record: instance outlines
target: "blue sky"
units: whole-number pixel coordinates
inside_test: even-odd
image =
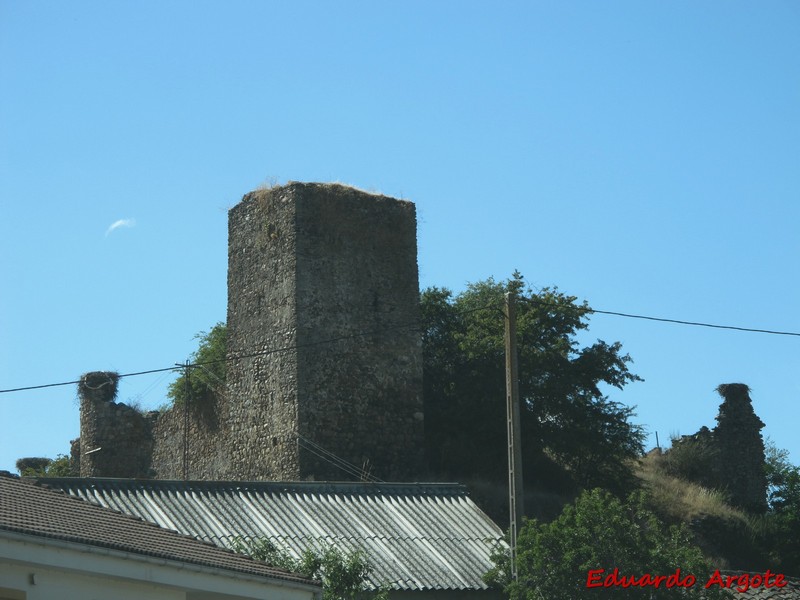
[[[533,287],[556,286],[597,309],[800,333],[800,277],[800,4],[793,2],[278,2],[0,2],[0,389],[75,380],[85,371],[113,369],[124,374],[182,363],[196,347],[194,335],[226,317],[227,211],[247,192],[268,181],[340,181],[417,203],[420,283],[462,290],[467,283],[520,270]],[[662,440],[715,424],[719,383],[746,382],[767,435],[800,464],[800,337],[717,330],[595,315],[583,343],[621,341],[634,360],[633,371],[646,379],[610,396],[637,409],[636,421]],[[0,394],[0,469],[13,470],[17,457],[65,454],[80,425],[74,386]],[[122,379],[119,398],[149,408],[163,404],[171,373]]]

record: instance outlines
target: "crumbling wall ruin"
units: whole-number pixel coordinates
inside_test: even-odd
[[[767,485],[765,465],[765,448],[762,436],[760,431],[765,425],[754,412],[748,386],[740,383],[721,384],[717,389],[723,400],[716,418],[717,424],[713,431],[719,458],[717,468],[720,480],[727,483],[732,504],[756,513],[765,513],[767,508]]]
[[[249,193],[229,213],[228,325],[228,362],[227,389],[210,411],[173,409],[145,415],[115,402],[117,374],[102,372],[86,374],[81,381],[81,439],[74,452],[80,460],[80,476],[264,480],[318,479],[345,480],[373,475],[384,479],[421,479],[424,468],[423,444],[422,359],[416,243],[416,218],[414,204],[336,184],[293,184]]]
[[[721,489],[727,493],[731,504],[757,514],[765,513],[767,506],[767,484],[765,466],[765,448],[761,432],[764,424],[754,412],[748,386],[739,382],[719,385],[717,391],[723,398],[717,417],[717,426],[711,430],[703,426],[696,434],[675,440],[666,457],[674,473],[706,487]]]
[[[143,414],[124,404],[115,402],[119,377],[118,373],[101,371],[85,373],[79,380],[78,391],[80,402],[80,443],[78,447],[80,477],[111,476],[133,478],[146,478],[151,476],[151,462],[153,446],[152,431],[153,417]]]
[[[153,443],[152,466],[153,477],[157,479],[187,479],[191,480],[220,479],[228,470],[226,444],[228,433],[224,420],[218,417],[226,413],[226,397],[220,396],[213,405],[199,410],[195,407],[174,406],[168,410],[160,412],[153,423],[152,432]]]

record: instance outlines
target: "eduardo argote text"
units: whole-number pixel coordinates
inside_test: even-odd
[[[692,588],[697,582],[697,578],[691,574],[682,575],[679,568],[673,573],[669,575],[654,575],[647,573],[638,576],[634,575],[622,575],[617,568],[607,572],[603,569],[588,570],[586,588],[637,587]],[[707,589],[715,586],[736,591],[742,593],[750,589],[761,588],[782,588],[786,586],[785,575],[777,574],[768,569],[763,573],[750,573],[730,575],[721,573],[717,570],[703,583],[703,587]]]

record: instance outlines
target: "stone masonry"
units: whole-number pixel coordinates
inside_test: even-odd
[[[350,479],[365,471],[383,479],[419,478],[423,464],[422,360],[418,308],[419,295],[416,255],[415,205],[340,185],[291,183],[285,186],[248,194],[229,214],[228,339],[230,358],[243,357],[229,363],[228,386],[231,476],[256,479]],[[328,452],[353,466],[338,464]]]
[[[761,429],[765,426],[753,409],[748,386],[741,383],[719,384],[717,391],[723,399],[716,418],[717,426],[711,429],[704,426],[696,434],[673,440],[673,448],[666,453],[668,457],[676,450],[691,459],[679,469],[679,475],[706,487],[726,490],[731,505],[762,515],[767,509],[767,483],[765,467],[765,449]]]
[[[150,477],[151,454],[153,449],[152,432],[152,421],[127,405],[115,402],[119,375],[113,372],[92,372],[82,375],[78,385],[78,392],[80,400],[81,419],[80,428],[81,446],[72,445],[72,464],[77,466],[81,477],[91,477],[112,476],[134,478]]]
[[[717,391],[723,398],[713,433],[718,449],[719,462],[718,469],[720,480],[727,483],[733,505],[761,514],[767,510],[767,484],[765,466],[765,448],[761,432],[765,425],[754,412],[748,386],[739,382],[719,385]]]
[[[115,404],[116,380],[107,373],[87,373],[81,383],[81,440],[73,448],[83,476],[182,478],[184,434],[188,427],[187,477],[193,479],[268,480],[351,480],[371,475],[384,480],[411,480],[424,478],[421,332],[419,328],[419,297],[416,249],[416,220],[414,204],[336,184],[292,184],[249,193],[229,213],[229,249],[227,333],[229,358],[226,393],[204,414],[176,407],[161,413],[140,414],[123,404]]]

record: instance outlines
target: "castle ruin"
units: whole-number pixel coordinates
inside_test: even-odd
[[[767,511],[767,481],[765,467],[765,449],[761,429],[765,426],[753,409],[748,386],[741,383],[720,384],[716,390],[723,399],[716,418],[717,424],[712,430],[704,426],[696,434],[674,439],[672,447],[666,454],[668,460],[677,456],[675,469],[676,474],[706,487],[723,490],[728,494],[730,503],[734,506],[760,515]]]
[[[421,479],[424,470],[423,441],[422,360],[414,204],[340,185],[291,182],[283,186],[251,192],[229,212],[228,314],[227,319],[228,359],[227,387],[211,407],[185,411],[179,407],[147,415],[114,409],[113,396],[78,391],[81,397],[81,440],[73,452],[82,476],[255,480],[344,480],[370,476],[396,480]]]

